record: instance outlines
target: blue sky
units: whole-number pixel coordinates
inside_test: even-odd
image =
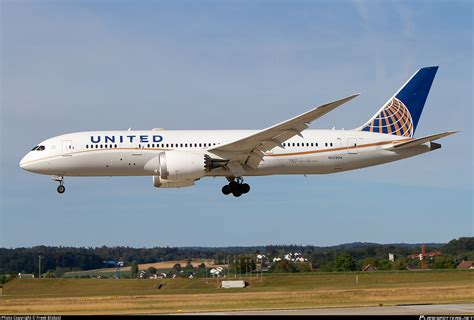
[[[473,235],[473,25],[473,5],[471,1],[105,1],[1,1],[1,124],[1,184],[0,247],[45,245],[84,246],[118,245],[139,246],[206,246],[292,244],[330,245],[354,241],[387,242],[445,242],[457,237]],[[171,190],[153,189],[151,178],[66,178],[67,192],[61,196],[56,193],[56,184],[47,177],[22,171],[17,165],[21,157],[41,140],[64,133],[91,130],[168,128],[173,129],[260,129],[289,118],[317,105],[358,92],[363,93],[357,99],[314,122],[312,128],[354,128],[368,120],[389,97],[419,68],[428,65],[440,66],[416,132],[419,136],[450,130],[461,130],[460,134],[442,139],[442,150],[390,164],[351,172],[320,176],[283,176],[248,178],[253,190],[242,198],[224,197],[220,190],[225,181],[221,178],[201,179],[194,188]]]

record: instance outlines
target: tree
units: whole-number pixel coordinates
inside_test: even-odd
[[[442,247],[441,246],[441,251],[445,254],[455,255],[471,251],[471,252],[474,251],[474,237],[459,237],[461,238],[451,240],[450,242]]]
[[[149,267],[147,270],[147,273],[150,275],[156,274],[158,270],[157,269],[153,267]]]
[[[311,265],[308,263],[300,262],[296,264],[297,271],[300,272],[311,272]]]
[[[55,278],[55,276],[53,272],[54,271],[48,270],[46,274],[44,274],[44,278]]]
[[[131,265],[131,278],[136,278],[138,277],[139,269],[138,265],[136,261],[133,261]]]
[[[252,258],[243,256],[245,257],[239,257],[234,259],[234,261],[230,264],[230,268],[231,272],[236,273],[242,274],[244,273],[251,272],[256,269],[256,264],[254,260]]]
[[[334,265],[333,269],[336,271],[352,271],[356,270],[356,265],[354,260],[353,259],[349,254],[345,253],[340,253],[342,254],[337,255],[334,262]]]
[[[178,263],[173,266],[173,270],[177,273],[179,273],[182,269],[181,264]]]
[[[285,259],[282,260],[278,261],[269,269],[273,272],[278,273],[293,273],[298,271],[294,263]]]
[[[405,270],[407,267],[407,263],[406,259],[400,258],[396,260],[395,261],[393,266],[395,270]]]
[[[69,268],[66,268],[56,267],[55,271],[54,269],[54,274],[55,278],[59,278],[63,277],[64,273],[69,271]]]
[[[325,272],[329,272],[333,271],[333,268],[331,263],[327,262],[322,262],[319,266],[318,271]]]
[[[187,270],[193,270],[194,268],[191,262],[191,260],[188,260],[186,265],[185,268]]]
[[[436,257],[434,263],[434,269],[454,269],[455,267],[454,261],[446,257]]]
[[[386,259],[378,259],[375,264],[378,270],[392,270],[393,266],[392,262]]]

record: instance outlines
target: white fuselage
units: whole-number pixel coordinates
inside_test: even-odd
[[[44,150],[32,150],[21,160],[20,165],[23,169],[38,173],[56,176],[154,176],[159,175],[153,162],[160,153],[170,151],[188,151],[206,154],[206,150],[253,134],[257,130],[149,130],[145,131],[100,131],[72,133],[54,137],[40,143]],[[277,147],[266,153],[262,161],[255,170],[244,166],[244,176],[290,174],[324,174],[361,168],[390,162],[430,151],[430,143],[398,151],[388,150],[397,142],[413,140],[411,138],[386,134],[352,130],[305,130],[302,137],[297,136],[290,139],[283,144],[285,148]],[[205,173],[205,176],[233,176],[227,168],[217,168]]]

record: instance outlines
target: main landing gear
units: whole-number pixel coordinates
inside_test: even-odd
[[[52,179],[58,182],[59,182],[59,186],[57,188],[57,192],[61,194],[65,192],[65,189],[63,181],[63,177],[61,176],[53,176]]]
[[[228,195],[232,193],[235,197],[239,197],[243,194],[245,194],[249,192],[250,191],[250,187],[247,183],[243,183],[243,178],[240,177],[235,180],[233,179],[229,179],[229,184],[223,186],[222,188],[222,192],[224,195]]]

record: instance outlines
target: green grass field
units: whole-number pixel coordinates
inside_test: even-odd
[[[85,279],[17,279],[4,285],[0,306],[0,313],[46,313],[75,314],[150,313],[203,311],[323,307],[334,306],[347,306],[388,305],[410,303],[449,303],[474,302],[474,272],[465,271],[435,272],[423,272],[320,274],[315,273],[305,274],[270,275],[259,278],[245,278],[249,285],[246,289],[219,289],[219,279],[181,279],[145,280]],[[159,284],[163,285],[161,289],[156,288]]]
[[[195,279],[180,278],[174,279],[151,280],[147,279],[124,279],[120,280],[110,279],[18,279],[5,285],[2,295],[12,297],[66,297],[111,295],[116,296],[159,294],[198,293],[216,293],[240,291],[242,289],[225,290],[219,289],[220,279]],[[278,291],[294,290],[333,289],[381,288],[405,286],[409,285],[413,287],[420,286],[459,285],[474,281],[474,272],[400,272],[398,273],[355,273],[333,274],[329,273],[313,274],[297,274],[269,275],[264,277],[236,278],[243,279],[249,283],[248,287],[244,289],[246,292],[265,291],[269,290]],[[163,284],[162,289],[157,289],[158,284]],[[358,283],[356,283],[356,275],[358,275]],[[229,280],[236,279],[230,276]]]

